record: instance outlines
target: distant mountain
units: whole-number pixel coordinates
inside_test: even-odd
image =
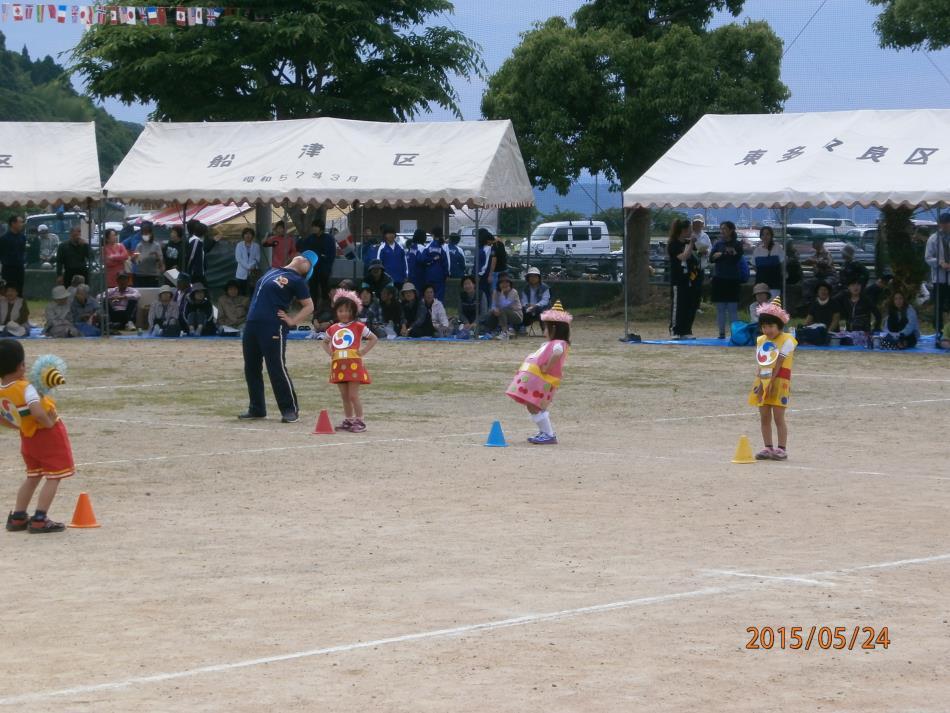
[[[0,32],[0,121],[49,121],[82,122],[95,121],[101,177],[104,183],[129,150],[143,129],[142,125],[118,121],[104,110],[95,106],[91,99],[76,92],[70,82],[66,71],[49,56],[37,61],[32,60],[26,47],[19,53],[6,50],[4,34]]]

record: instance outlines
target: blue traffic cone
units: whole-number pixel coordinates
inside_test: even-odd
[[[507,443],[504,436],[501,425],[499,421],[494,421],[487,439],[485,446],[490,447],[507,447]]]

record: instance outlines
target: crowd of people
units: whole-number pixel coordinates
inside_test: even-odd
[[[915,306],[934,301],[934,322],[939,346],[950,349],[950,330],[943,321],[950,306],[950,212],[940,215],[937,231],[920,242],[921,259],[930,268],[930,282],[916,294],[907,294],[895,283],[891,271],[884,271],[873,279],[867,267],[855,259],[855,247],[845,244],[838,266],[820,238],[813,241],[813,253],[799,263],[795,255],[786,256],[771,227],[762,227],[758,243],[749,257],[732,221],[724,221],[720,226],[720,236],[714,243],[706,232],[703,215],[673,221],[666,249],[670,267],[671,299],[670,335],[674,340],[694,339],[693,323],[702,306],[704,278],[708,267],[711,273],[710,300],[715,305],[719,339],[731,338],[734,343],[753,343],[758,310],[783,290],[783,276],[788,284],[801,281],[804,319],[796,328],[799,342],[818,344],[840,343],[894,349],[914,348],[920,339],[920,323]],[[738,311],[742,286],[748,282],[753,271],[756,279],[748,322],[739,319]],[[802,266],[810,267],[811,277],[802,280]]]

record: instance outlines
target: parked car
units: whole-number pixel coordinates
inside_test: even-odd
[[[547,256],[560,255],[595,256],[607,256],[611,251],[611,239],[605,222],[588,220],[586,221],[570,221],[543,223],[536,228],[529,239],[522,242],[517,249],[518,255],[527,255],[529,248],[533,255]]]
[[[842,229],[846,231],[851,229],[857,227],[853,220],[846,218],[809,218],[808,223],[814,225],[823,225],[838,229]]]

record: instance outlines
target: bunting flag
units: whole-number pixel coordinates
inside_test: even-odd
[[[39,23],[46,21],[57,24],[79,24],[85,27],[105,25],[121,25],[176,26],[181,28],[198,26],[215,27],[220,25],[222,18],[249,14],[237,8],[168,6],[120,6],[95,4],[80,5],[0,3],[0,22],[5,23],[9,21],[17,22],[34,20]]]

